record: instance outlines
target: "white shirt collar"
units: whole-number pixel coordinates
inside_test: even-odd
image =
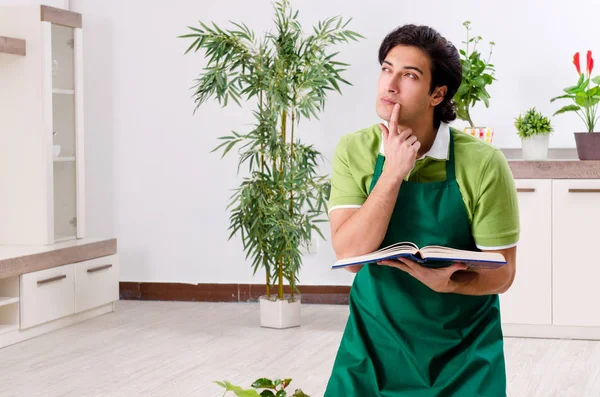
[[[432,145],[429,151],[418,158],[418,160],[422,159],[426,157],[431,157],[440,160],[448,160],[450,137],[450,128],[448,124],[442,122],[439,127],[436,136]],[[384,150],[383,139],[380,148],[380,153],[384,156]]]

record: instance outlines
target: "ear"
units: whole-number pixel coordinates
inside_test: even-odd
[[[440,104],[444,99],[447,92],[447,87],[445,86],[441,86],[443,87],[436,87],[432,95],[432,100],[431,105],[435,107],[436,106]]]

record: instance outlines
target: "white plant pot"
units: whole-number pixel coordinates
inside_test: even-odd
[[[549,134],[543,134],[545,135],[538,134],[530,137],[526,139],[522,139],[522,155],[524,160],[536,161],[539,160],[546,160],[548,156],[548,150]]]
[[[290,295],[285,295],[283,300],[279,300],[272,296],[271,300],[267,299],[266,295],[259,298],[260,306],[261,327],[270,328],[282,329],[301,326],[301,296],[298,294],[294,294],[294,301],[289,301]]]

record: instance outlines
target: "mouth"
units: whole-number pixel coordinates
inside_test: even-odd
[[[388,98],[382,98],[381,101],[383,104],[393,106],[397,103],[396,102]]]

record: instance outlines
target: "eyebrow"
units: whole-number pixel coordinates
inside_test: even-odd
[[[424,75],[423,71],[419,68],[415,66],[404,66],[403,69],[406,70],[414,70],[418,72],[422,75]],[[386,60],[385,60],[382,62],[393,67],[394,65],[390,62]]]

